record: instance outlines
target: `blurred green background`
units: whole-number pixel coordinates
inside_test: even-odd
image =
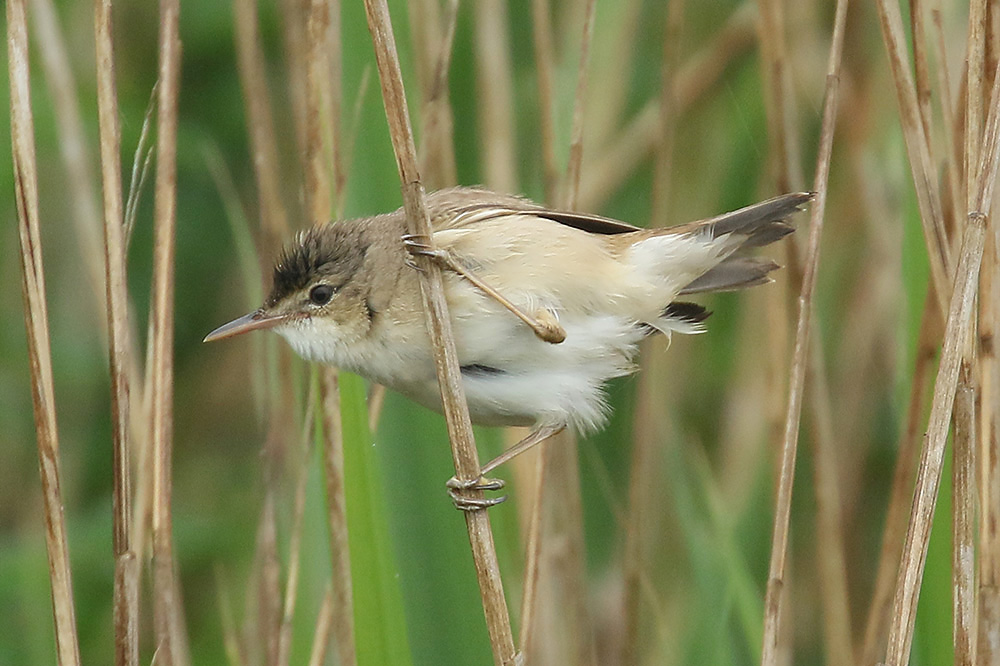
[[[210,329],[253,308],[269,277],[248,284],[237,263],[237,236],[205,155],[221,157],[257,246],[262,246],[243,98],[237,71],[232,5],[214,0],[181,3],[183,53],[178,148],[174,497],[176,551],[194,664],[226,663],[219,598],[226,598],[239,623],[247,612],[264,482],[262,447],[269,428],[247,378],[259,375],[259,356],[248,338],[205,347],[200,341]],[[766,290],[705,299],[714,313],[705,335],[649,345],[662,367],[650,404],[669,435],[658,450],[642,617],[643,663],[756,664],[771,534],[776,441],[767,427],[784,406],[782,381],[769,376],[769,336],[792,337],[774,329]],[[878,26],[870,3],[851,9],[817,306],[837,433],[844,534],[855,643],[863,633],[927,279],[926,260]],[[83,662],[108,662],[112,653],[111,461],[108,380],[102,323],[77,224],[83,205],[68,190],[53,99],[37,47],[32,50],[32,68],[45,264],[62,456],[62,476]],[[414,664],[490,664],[490,653],[462,517],[446,499],[442,483],[453,473],[442,418],[389,393],[376,441]],[[678,44],[680,71],[691,73],[692,94],[677,118],[668,203],[671,224],[707,216],[776,194],[752,4],[728,1],[687,5]],[[22,306],[13,195],[0,198],[0,547],[0,664],[53,663],[54,646]],[[649,140],[633,167],[608,164],[631,122],[660,94],[667,2],[598,2],[583,174],[625,171],[608,193],[582,192],[584,208],[644,226],[650,221],[654,166]],[[580,444],[589,607],[599,656],[618,641],[623,555],[622,507],[627,506],[636,381],[633,376],[609,387],[616,414],[607,430]],[[402,203],[361,1],[349,0],[342,7],[344,121],[354,137],[344,204],[347,216],[391,210]],[[817,584],[810,419],[807,405],[793,509],[790,612],[794,664],[822,664],[822,625]],[[816,148],[833,3],[786,3],[791,76],[804,180],[794,186],[808,188]],[[124,162],[130,164],[156,73],[157,7],[151,2],[121,1],[114,6]],[[520,192],[544,198],[529,0],[507,2]],[[462,3],[449,78],[458,181],[466,185],[484,182],[473,3]],[[292,663],[305,663],[329,567],[322,469],[311,465]],[[299,229],[303,206],[282,39],[283,4],[267,1],[259,5],[262,44],[268,63],[286,203]],[[941,665],[950,659],[950,575],[946,526],[934,533],[912,663]],[[92,7],[89,3],[59,2],[56,7],[77,88],[91,168],[98,174]],[[568,150],[582,3],[554,2],[557,146],[564,165]],[[152,189],[146,185],[129,254],[129,281],[135,329],[144,345],[151,273]],[[517,503],[528,492],[514,483],[513,500],[491,511],[512,609],[518,606],[523,555]],[[389,2],[414,115],[420,110],[407,3]],[[290,527],[294,475],[286,472],[278,502],[279,553],[285,554]],[[144,576],[143,656],[151,658],[148,567]],[[298,424],[310,371],[295,362]],[[479,438],[484,457],[500,449],[502,433],[482,430]],[[945,33],[961,35],[964,17],[945,14]],[[604,99],[609,81],[621,86],[620,108]],[[696,67],[699,58],[719,58],[718,75]],[[3,160],[0,177],[12,194],[11,162]],[[790,294],[785,270],[771,289]],[[611,120],[589,122],[608,106]],[[727,30],[738,36],[713,47]]]

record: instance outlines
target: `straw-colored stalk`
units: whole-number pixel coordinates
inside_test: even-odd
[[[838,0],[827,72],[823,117],[814,183],[815,198],[810,210],[810,229],[801,288],[795,340],[790,372],[788,402],[785,422],[770,563],[765,604],[762,664],[769,666],[778,662],[782,599],[785,576],[792,489],[806,372],[809,361],[810,330],[812,321],[812,304],[819,264],[820,246],[826,198],[827,183],[836,121],[840,67],[846,20],[847,0]]]
[[[160,0],[160,15],[157,129],[157,165],[155,182],[153,279],[151,313],[151,362],[149,369],[151,380],[150,442],[152,447],[153,484],[152,531],[153,555],[153,604],[158,663],[170,665],[189,663],[182,619],[183,613],[174,563],[171,502],[172,484],[173,323],[176,208],[176,163],[177,109],[180,65],[179,0]]]
[[[11,135],[15,190],[22,265],[22,291],[24,299],[24,318],[27,334],[35,424],[43,498],[49,571],[52,592],[57,662],[63,666],[79,664],[80,659],[74,608],[66,527],[60,486],[59,447],[42,257],[33,120],[30,97],[30,77],[26,6],[24,0],[9,0],[6,10],[11,112]]]
[[[912,489],[912,479],[918,462],[921,431],[932,367],[937,351],[936,341],[940,337],[937,307],[932,294],[928,293],[924,303],[906,412],[903,422],[903,431],[899,437],[887,511],[872,596],[867,608],[867,618],[861,653],[862,663],[868,664],[877,662],[884,648],[893,596],[894,579],[902,542],[905,537],[908,516],[907,509]]]
[[[112,418],[112,466],[113,554],[115,559],[114,612],[115,638],[115,664],[138,664],[138,643],[140,563],[133,548],[131,519],[132,491],[130,455],[130,353],[131,345],[128,315],[124,213],[120,150],[121,145],[112,33],[112,0],[95,0],[95,34],[102,176],[104,199],[104,251]]]
[[[385,0],[365,0],[366,14],[373,41],[385,108],[399,173],[409,232],[429,238],[431,230],[418,168],[415,147],[388,9]],[[479,465],[444,294],[440,268],[427,258],[419,258],[421,291],[428,327],[456,471],[458,479],[475,479],[480,476]],[[515,653],[508,612],[487,511],[465,511],[465,516],[495,662],[499,665],[513,664]],[[471,491],[469,497],[482,498],[482,491]]]
[[[531,620],[530,626],[522,620],[521,651],[530,662],[547,661],[546,652],[538,653],[537,648],[559,649],[560,641],[535,642],[531,649],[532,637],[553,631],[564,637],[564,655],[568,663],[582,665],[595,663],[594,634],[587,604],[582,508],[577,443],[576,438],[568,433],[561,433],[548,443],[537,458],[536,478],[544,480],[533,500],[528,561],[532,568],[525,571],[525,581],[532,581],[529,594],[525,594],[523,614]],[[588,70],[596,9],[594,1],[590,0],[585,5],[575,93],[567,170],[564,180],[562,205],[571,210],[577,207],[583,157],[584,115],[587,99]],[[546,598],[550,618],[558,618],[556,624],[539,626],[542,617],[538,582],[543,571],[543,563],[550,564],[543,573],[552,583],[553,594]]]
[[[542,174],[546,201],[553,202],[557,200],[559,176],[559,167],[555,151],[554,100],[554,55],[549,0],[532,0],[533,45],[535,58],[535,68],[539,105],[538,112],[540,137],[540,148],[543,167]]]
[[[639,641],[641,585],[645,574],[645,550],[648,534],[655,457],[654,453],[660,431],[657,427],[655,400],[658,390],[663,388],[663,373],[657,371],[660,365],[648,354],[651,346],[647,344],[639,351],[642,365],[637,391],[629,481],[628,511],[624,518],[623,575],[624,594],[622,603],[624,632],[620,653],[620,663],[625,664],[637,663],[640,655]],[[653,182],[651,226],[665,226],[669,220],[670,186],[674,163],[674,143],[678,113],[675,82],[681,52],[680,47],[685,5],[683,0],[669,3],[665,16],[665,23],[659,113],[659,140],[656,150]]]
[[[513,96],[513,82],[510,50],[506,38],[509,33],[507,11],[507,3],[503,0],[479,0],[475,5],[476,14],[475,27],[475,44],[477,75],[477,107],[480,132],[480,150],[485,184],[502,192],[513,192],[517,190],[516,143]]]
[[[916,191],[919,210],[929,257],[932,279],[939,309],[943,313],[948,312],[948,297],[952,264],[950,249],[945,232],[943,214],[937,186],[937,175],[931,153],[930,141],[924,129],[916,87],[908,63],[908,52],[899,5],[889,0],[878,0],[877,5],[884,40],[896,90],[901,124]]]
[[[352,666],[356,663],[352,587],[344,477],[343,435],[340,414],[340,398],[337,383],[337,371],[332,368],[320,368],[320,374],[324,443],[324,462],[327,502],[327,515],[330,531],[330,545],[332,561],[332,584],[328,614],[330,629],[335,640],[339,663],[343,666]],[[324,609],[328,605],[324,599]]]
[[[428,80],[425,84],[423,111],[421,118],[423,122],[422,143],[420,148],[421,170],[432,187],[439,188],[457,184],[457,172],[453,142],[453,121],[448,88],[448,74],[450,69],[453,43],[457,26],[459,0],[449,0],[444,23],[444,35],[436,42],[426,44],[432,65]],[[411,8],[427,6],[427,2],[418,4],[411,4]]]
[[[952,468],[953,524],[952,559],[955,666],[972,666],[976,663],[974,645],[976,628],[974,619],[975,599],[975,561],[974,530],[975,520],[974,465],[976,434],[976,392],[972,382],[972,368],[970,362],[963,360],[954,409],[953,464]],[[966,350],[971,351],[971,343]]]
[[[978,627],[976,641],[976,654],[981,663],[994,664],[1000,657],[1000,440],[998,436],[998,420],[1000,416],[1000,364],[996,352],[996,335],[1000,313],[997,303],[1000,298],[1000,263],[997,250],[1000,241],[994,236],[987,250],[981,281],[978,361],[980,370],[981,401],[978,448],[976,461],[980,512],[978,531],[979,553]],[[994,215],[993,224],[995,229],[1000,230]]]
[[[314,426],[313,411],[316,403],[315,390],[311,388],[303,421],[302,430],[301,458],[295,488],[291,530],[289,540],[287,561],[288,565],[278,638],[276,666],[287,666],[290,662],[294,615],[298,596],[299,573],[301,566],[300,557],[306,497],[306,483],[308,478],[309,464],[312,458],[313,424]]]
[[[898,573],[886,662],[890,666],[901,666],[908,661],[916,614],[916,609],[944,459],[944,451],[959,378],[959,371],[966,342],[971,331],[979,276],[986,236],[986,211],[990,210],[1000,158],[1000,90],[995,77],[988,118],[975,174],[975,193],[962,236],[961,250],[948,312],[941,359],[935,384],[934,397],[919,466],[911,511],[911,517]]]
[[[592,165],[583,173],[580,191],[579,205],[582,210],[596,210],[642,165],[657,145],[660,128],[659,100],[651,100],[630,121],[602,146],[595,146],[596,156],[588,162]],[[674,96],[676,100],[676,113],[679,115],[709,92],[719,81],[728,66],[753,47],[755,15],[752,3],[743,3],[730,16],[724,25],[707,44],[694,54],[678,69],[674,84]]]
[[[288,233],[288,223],[285,208],[282,201],[277,142],[275,137],[270,95],[267,83],[265,62],[259,38],[257,0],[234,0],[234,16],[239,75],[244,94],[253,169],[256,180],[261,221],[266,238],[265,249],[270,250],[276,247]]]
[[[100,231],[100,215],[95,193],[91,151],[81,115],[76,83],[67,51],[67,43],[61,31],[52,0],[32,0],[33,26],[46,82],[53,100],[51,107],[57,122],[61,157],[66,169],[66,182],[73,205],[69,215],[80,243],[80,253],[83,260],[87,284],[97,304],[96,312],[105,313],[105,298]]]

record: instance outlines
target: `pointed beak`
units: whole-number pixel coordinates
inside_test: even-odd
[[[203,342],[210,342],[225,339],[251,331],[271,328],[289,319],[290,314],[268,314],[262,310],[258,310],[223,325],[214,330],[205,337]]]

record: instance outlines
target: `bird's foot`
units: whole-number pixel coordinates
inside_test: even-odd
[[[504,480],[487,478],[480,476],[480,478],[461,480],[454,476],[446,482],[447,491],[456,508],[465,511],[475,511],[489,508],[504,502],[507,498],[506,494],[496,498],[474,497],[469,497],[466,491],[493,491],[502,489],[505,485]]]
[[[407,253],[405,261],[409,267],[419,270],[423,270],[414,259],[415,256],[426,256],[439,261],[445,257],[446,253],[442,250],[437,249],[433,247],[431,240],[428,236],[419,234],[407,234],[402,236],[402,240]]]

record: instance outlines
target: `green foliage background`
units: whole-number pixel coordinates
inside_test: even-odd
[[[206,165],[206,152],[217,152],[230,172],[253,237],[259,241],[254,183],[234,47],[232,6],[216,0],[182,3],[183,54],[178,155],[174,513],[176,548],[194,664],[225,663],[219,591],[243,617],[263,491],[261,447],[268,429],[247,380],[259,372],[250,339],[203,347],[206,331],[254,307],[268,277],[249,285],[240,272],[229,213]],[[832,174],[817,308],[841,442],[846,544],[855,639],[863,631],[927,276],[925,254],[874,9],[866,2],[852,9],[845,55],[845,94]],[[773,505],[775,446],[757,419],[734,412],[766,404],[739,397],[760,390],[770,324],[763,294],[714,297],[708,334],[673,341],[665,360],[669,379],[659,400],[671,430],[657,463],[656,533],[649,558],[649,580],[660,604],[646,604],[643,629],[649,663],[748,664],[758,660]],[[107,663],[112,653],[111,460],[106,351],[72,218],[79,203],[68,197],[51,99],[37,53],[33,51],[33,95],[42,197],[42,219],[66,507],[83,662]],[[488,664],[491,658],[463,522],[445,498],[442,482],[452,474],[442,419],[390,393],[374,440],[414,664]],[[54,648],[21,299],[11,164],[1,160],[0,235],[0,619],[0,664],[52,664]],[[753,46],[730,57],[721,76],[679,117],[669,211],[673,224],[713,214],[774,194],[758,53]],[[581,443],[588,576],[597,635],[615,631],[615,581],[620,582],[623,533],[616,508],[627,504],[635,378],[611,386],[615,416],[607,431]],[[345,112],[348,125],[365,70],[370,76],[357,119],[345,204],[348,216],[390,210],[402,203],[361,1],[342,2]],[[807,416],[794,501],[791,615],[795,664],[822,663],[821,624],[814,545],[815,507]],[[157,9],[154,2],[121,1],[115,11],[124,160],[130,162],[156,70]],[[832,3],[788,4],[793,76],[803,164],[811,170],[819,124]],[[521,192],[543,198],[529,1],[509,2]],[[461,7],[449,80],[459,181],[482,182],[472,5]],[[329,566],[322,472],[317,463],[310,472],[292,663],[304,663]],[[941,664],[950,659],[948,524],[935,528],[912,663]],[[659,93],[666,2],[640,1],[638,28],[625,56],[627,91],[623,125]],[[280,3],[265,1],[260,5],[262,41],[269,60],[286,193],[292,211],[302,208],[282,55]],[[60,2],[58,10],[71,58],[95,172],[97,133],[91,8],[88,3]],[[556,1],[558,147],[566,160],[579,37],[569,3]],[[145,192],[128,260],[136,330],[144,341],[151,265],[151,192]],[[648,157],[596,212],[640,224],[649,222],[653,167]],[[492,511],[512,608],[518,607],[522,553],[514,485],[512,501]],[[740,3],[687,3],[681,63],[704,48]],[[599,2],[592,72],[616,61],[614,31],[634,3]],[[418,109],[406,2],[389,2],[413,109]],[[279,501],[279,540],[288,544],[293,482]],[[481,431],[481,451],[500,449],[500,433]],[[143,623],[143,655],[151,657],[151,620]],[[300,399],[305,393],[309,370],[296,363]],[[735,448],[719,442],[744,438],[745,456],[733,459]],[[603,154],[585,144],[585,170]],[[856,359],[858,338],[876,352]],[[742,420],[759,425],[743,433],[732,429]],[[889,293],[872,293],[877,280],[887,280]],[[603,91],[591,87],[591,102],[598,105]],[[788,289],[785,275],[771,289]]]

